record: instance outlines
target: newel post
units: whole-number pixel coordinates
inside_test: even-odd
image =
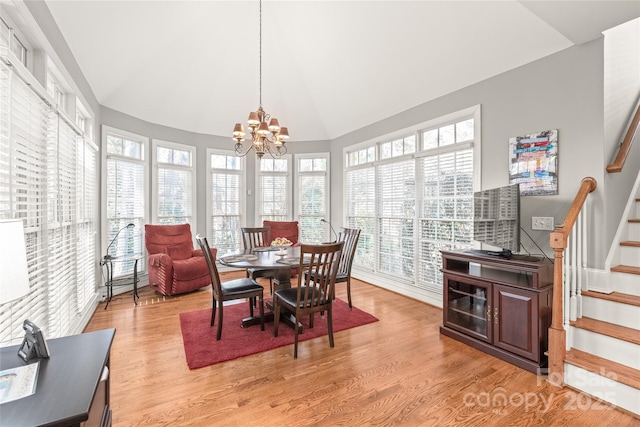
[[[550,236],[550,245],[554,252],[554,267],[553,290],[552,317],[551,326],[548,331],[549,342],[548,347],[548,382],[561,387],[564,383],[564,361],[566,354],[566,332],[564,328],[563,301],[563,260],[564,252],[567,247],[568,237],[584,204],[589,193],[596,189],[596,180],[591,177],[586,177],[582,181],[574,200],[567,213],[563,225],[558,227]]]
[[[548,331],[548,380],[552,385],[561,386],[564,384],[564,361],[566,353],[566,332],[563,325],[563,255],[567,245],[567,237],[562,227],[550,234],[550,245],[554,252],[554,270],[552,312],[552,319],[551,326]]]

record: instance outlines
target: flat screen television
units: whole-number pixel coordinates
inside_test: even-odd
[[[474,197],[473,240],[495,247],[497,250],[486,250],[478,251],[488,255],[493,255],[508,258],[519,251],[520,245],[520,194],[519,183],[496,188],[475,192]]]

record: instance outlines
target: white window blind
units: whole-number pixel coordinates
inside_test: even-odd
[[[218,248],[219,254],[242,249],[241,227],[244,222],[244,216],[242,199],[244,194],[244,159],[236,157],[233,153],[228,154],[221,152],[209,150],[208,154],[210,175],[209,195],[210,199],[207,210],[210,221],[210,246]]]
[[[313,155],[301,155],[297,157],[296,200],[297,219],[299,223],[300,232],[299,241],[307,243],[318,243],[336,238],[331,233],[330,229],[320,220],[329,218],[329,154],[315,154]]]
[[[82,188],[78,202],[77,227],[77,280],[78,284],[77,293],[78,305],[82,311],[86,308],[96,293],[95,269],[95,261],[98,257],[96,253],[96,237],[98,196],[97,191],[98,186],[96,173],[97,167],[97,148],[88,137],[77,138],[79,158],[79,164],[77,170],[77,176],[78,188]]]
[[[195,224],[194,215],[195,187],[195,169],[193,162],[195,147],[161,141],[154,141],[155,161],[156,172],[154,185],[156,189],[156,217],[155,222],[161,224],[181,224],[186,223]]]
[[[259,204],[258,202],[259,216],[258,221],[261,225],[263,220],[286,221],[291,219],[290,194],[291,196],[291,156],[286,156],[280,159],[264,158],[259,161],[258,188]]]
[[[145,190],[146,186],[145,171],[143,156],[146,140],[129,134],[119,133],[114,130],[109,130],[106,134],[107,157],[106,164],[106,214],[107,244],[113,242],[108,254],[122,259],[128,259],[143,253],[143,246],[141,229],[145,223],[146,197]],[[113,264],[114,277],[119,277],[133,273],[134,260],[117,262]],[[141,272],[145,263],[138,262],[138,268]],[[122,229],[132,222],[136,227]],[[116,234],[118,238],[114,241]]]
[[[480,111],[474,108],[460,114],[460,119],[456,121],[449,120],[435,126],[412,130],[410,134],[378,142],[367,143],[344,151],[347,167],[345,174],[345,219],[348,226],[362,229],[354,263],[354,270],[362,272],[369,280],[379,280],[382,285],[406,294],[423,297],[430,301],[441,301],[442,288],[441,261],[440,250],[462,249],[471,247],[472,231],[474,175],[475,123]]]
[[[346,223],[348,228],[356,228],[362,230],[361,231],[354,261],[354,265],[370,270],[375,269],[376,251],[375,239],[376,233],[375,223],[376,219],[375,170],[371,164],[370,166],[351,169],[346,172],[345,181],[346,186],[345,193],[345,199]]]
[[[419,251],[420,265],[420,276],[418,282],[418,286],[441,294],[442,273],[440,271],[442,264],[440,250],[450,250],[470,247],[472,235],[473,199],[473,151],[470,147],[460,150],[421,158],[421,167],[424,180],[422,191],[423,206],[420,216],[420,247]]]
[[[414,239],[413,235],[415,208],[415,160],[411,159],[378,165],[377,182],[376,186],[378,195],[377,201],[378,223],[378,259],[379,271],[400,278],[413,280],[414,274]]]
[[[95,205],[97,190],[95,175],[95,163],[87,165],[86,160],[95,159],[95,146],[84,142],[77,129],[67,123],[66,119],[41,100],[45,89],[26,85],[15,71],[0,62],[0,122],[3,130],[0,136],[0,218],[18,218],[24,220],[26,245],[30,282],[30,295],[0,306],[0,323],[11,327],[3,327],[0,332],[0,344],[5,345],[19,342],[23,338],[22,321],[28,318],[42,328],[48,337],[62,336],[78,331],[80,319],[86,312],[89,302],[96,297],[95,264],[95,234],[97,226],[92,215],[82,216],[84,203]]]

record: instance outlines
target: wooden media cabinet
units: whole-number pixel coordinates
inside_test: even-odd
[[[548,329],[551,323],[553,263],[547,258],[516,255],[508,259],[484,254],[480,251],[469,250],[465,251],[442,251],[443,267],[443,324],[440,328],[440,333],[535,373],[547,366]]]

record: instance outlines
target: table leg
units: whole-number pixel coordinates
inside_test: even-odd
[[[139,280],[138,277],[138,272],[137,267],[138,263],[138,259],[136,258],[134,263],[133,280],[133,300],[135,305],[137,306],[137,298],[139,298],[139,296],[137,290],[137,285]]]
[[[291,269],[275,269],[274,286],[274,292],[281,289],[286,289],[291,287]],[[295,321],[295,317],[293,314],[286,312],[281,312],[280,320],[290,327],[294,329]],[[269,311],[265,312],[265,322],[273,322],[274,318],[273,308],[273,304],[271,300],[265,302],[266,307]],[[251,317],[248,317],[242,320],[242,328],[260,324],[259,316],[255,316]],[[301,323],[299,323],[299,333],[302,334],[304,329]]]
[[[106,310],[113,296],[113,271],[112,266],[113,268],[111,261],[104,260],[104,265],[105,265],[107,272],[107,280],[105,284],[107,288],[107,301],[104,310]]]

